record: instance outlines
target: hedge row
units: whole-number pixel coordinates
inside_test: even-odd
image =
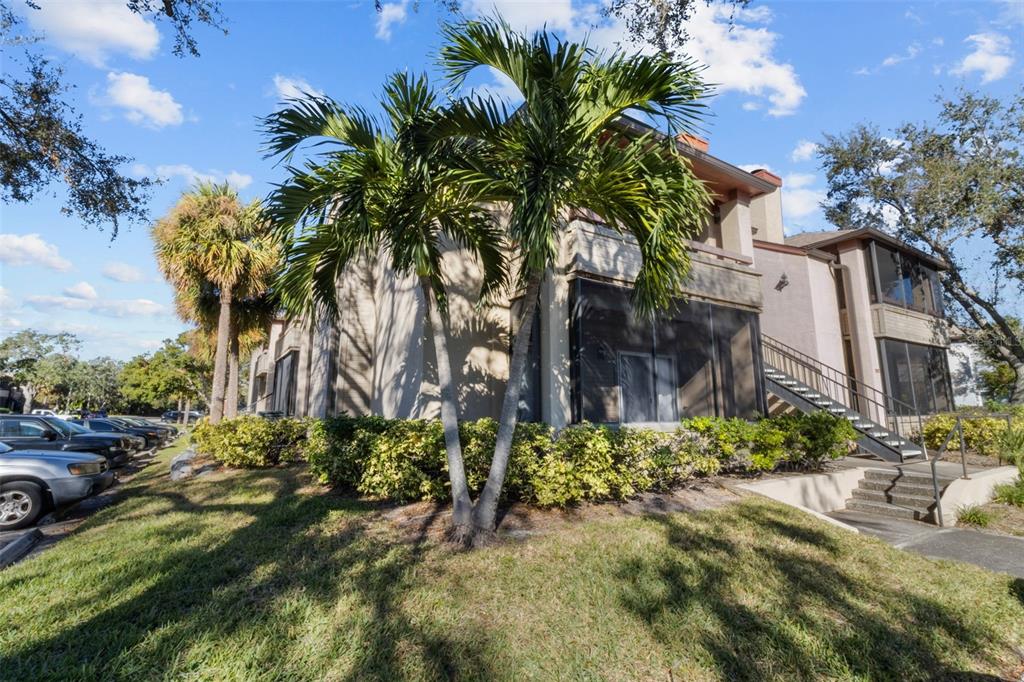
[[[664,490],[699,475],[711,475],[721,471],[764,472],[784,465],[817,468],[824,460],[845,455],[856,434],[847,420],[823,413],[766,418],[753,423],[738,419],[697,418],[686,420],[673,432],[579,424],[557,433],[545,424],[525,423],[517,425],[503,493],[507,499],[560,508],[585,500],[627,499],[641,492]],[[449,492],[446,456],[441,425],[437,420],[390,420],[378,417],[339,417],[322,420],[264,420],[246,417],[198,427],[193,437],[200,450],[231,466],[270,466],[279,462],[304,458],[321,483],[352,488],[371,497],[402,501],[447,499]],[[460,424],[460,435],[468,483],[474,494],[484,486],[499,424],[490,418]]]
[[[1014,458],[1007,441],[1024,429],[1024,414],[1012,413],[1009,425],[1005,417],[984,416],[979,414],[965,413],[969,417],[962,420],[965,445],[966,449],[980,455],[994,457],[1004,461],[1010,461]],[[943,442],[955,425],[957,414],[937,414],[923,423],[923,433],[925,444],[931,452],[935,452],[941,447]],[[953,451],[960,449],[956,434],[949,441],[948,450]]]

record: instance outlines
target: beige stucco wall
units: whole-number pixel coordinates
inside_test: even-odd
[[[770,192],[758,196],[751,199],[749,204],[752,233],[755,239],[781,244],[785,241],[782,212],[781,199],[783,189],[779,187]]]
[[[764,333],[813,357],[819,361],[842,372],[846,372],[843,350],[841,325],[836,293],[835,272],[825,261],[802,254],[785,253],[758,247],[755,252],[755,268],[762,274],[763,296],[763,310],[761,316],[761,328]],[[776,288],[784,274],[789,283],[780,289]]]

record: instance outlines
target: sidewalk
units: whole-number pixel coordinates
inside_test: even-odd
[[[827,516],[857,528],[861,533],[879,538],[892,546],[932,558],[954,560],[974,564],[990,570],[1024,578],[1024,538],[961,528],[942,528],[923,523],[845,510],[829,512]]]

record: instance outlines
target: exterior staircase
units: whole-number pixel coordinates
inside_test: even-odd
[[[894,469],[868,469],[858,487],[852,491],[852,497],[846,503],[846,510],[905,519],[935,523],[935,498],[932,478],[930,474]],[[939,477],[938,484],[941,492],[956,478]]]
[[[847,418],[860,435],[857,442],[863,450],[886,461],[897,463],[903,463],[927,459],[924,448],[909,438],[907,423],[915,423],[920,434],[922,425],[921,416],[910,406],[902,403],[875,389],[860,386],[854,378],[768,336],[762,336],[762,350],[766,388],[769,395],[769,414],[778,414],[795,409],[807,413],[822,411]]]

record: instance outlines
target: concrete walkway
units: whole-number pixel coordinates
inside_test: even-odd
[[[846,510],[828,512],[827,516],[856,528],[862,533],[879,538],[895,547],[933,558],[967,562],[995,571],[1024,578],[1024,538],[960,528],[942,528],[923,523]]]

